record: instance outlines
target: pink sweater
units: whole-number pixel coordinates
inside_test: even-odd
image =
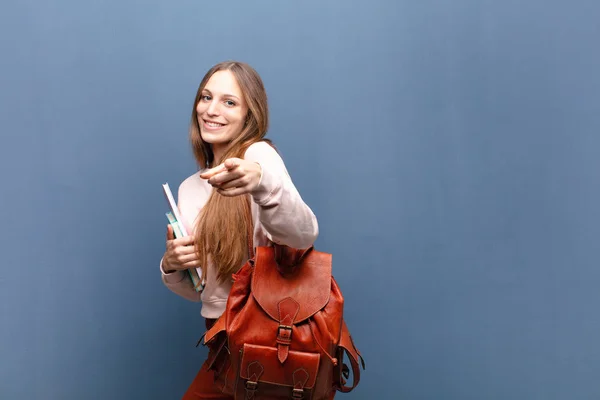
[[[262,175],[258,186],[251,194],[252,200],[252,215],[254,223],[254,247],[270,245],[270,241],[296,248],[309,248],[318,237],[318,225],[317,220],[311,209],[306,205],[295,187],[279,154],[266,142],[259,142],[250,146],[245,153],[245,159],[257,162],[262,166]],[[173,292],[191,301],[202,302],[201,315],[206,318],[218,318],[224,311],[232,282],[219,283],[216,279],[215,265],[209,264],[205,289],[201,294],[195,291],[187,273],[182,271],[166,274],[162,268],[161,259],[161,273],[164,284]],[[192,227],[213,188],[200,175],[200,171],[182,181],[178,191],[178,206],[188,232],[193,232]]]

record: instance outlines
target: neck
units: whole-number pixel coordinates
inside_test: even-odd
[[[213,153],[214,159],[211,168],[217,166],[221,158],[225,153],[227,150],[228,145],[226,144],[212,144],[211,147]]]

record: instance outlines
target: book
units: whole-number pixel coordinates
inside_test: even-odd
[[[174,234],[176,238],[181,238],[189,235],[183,222],[181,215],[169,186],[167,182],[163,186],[163,191],[170,209],[166,214],[168,220],[173,229]],[[201,292],[204,288],[205,283],[202,277],[202,272],[201,268],[190,268],[188,272],[194,287],[197,292]]]

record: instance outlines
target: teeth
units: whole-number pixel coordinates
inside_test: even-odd
[[[210,122],[206,122],[207,125],[211,127],[220,127],[224,125],[222,124],[221,124]]]

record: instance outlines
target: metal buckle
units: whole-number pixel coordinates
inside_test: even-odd
[[[258,383],[254,381],[247,381],[246,384],[246,389],[252,391],[256,391]]]
[[[292,396],[292,398],[297,399],[301,399],[304,397],[304,393],[303,389],[293,389]]]
[[[283,340],[291,340],[292,333],[293,331],[292,326],[283,325],[279,325],[278,332],[278,339]],[[287,338],[283,337],[282,334],[282,330],[289,331],[289,337]]]

